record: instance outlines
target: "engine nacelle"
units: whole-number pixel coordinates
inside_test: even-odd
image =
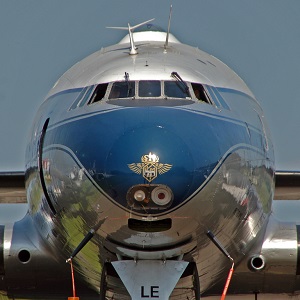
[[[38,295],[46,289],[51,293],[48,286],[56,285],[58,276],[62,282],[61,286],[56,288],[54,293],[61,292],[61,289],[64,289],[66,294],[70,293],[71,289],[70,268],[63,260],[57,261],[49,251],[43,246],[44,242],[40,237],[29,216],[25,216],[23,220],[10,224],[0,225],[0,291],[6,293],[10,297],[22,297],[25,295]]]

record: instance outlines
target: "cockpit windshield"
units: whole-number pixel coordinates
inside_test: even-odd
[[[161,86],[160,81],[156,80],[148,80],[146,81],[139,81],[139,91],[138,93],[139,97],[150,97],[148,98],[156,97],[160,97],[161,95]]]
[[[172,79],[166,80],[129,80],[129,74],[125,72],[125,80],[98,84],[99,85],[83,89],[82,94],[72,105],[70,111],[87,103],[89,105],[98,102],[104,102],[116,104],[116,101],[123,99],[123,104],[129,105],[130,101],[133,100],[132,105],[146,105],[150,103],[153,105],[166,105],[167,101],[169,105],[175,105],[175,100],[177,105],[192,103],[196,100],[210,104],[223,107],[229,109],[225,102],[223,105],[219,104],[221,100],[215,101],[211,99],[211,95],[217,94],[211,90],[211,88],[200,83],[190,82],[184,81],[177,72],[172,72],[171,75]],[[90,101],[86,101],[90,96]],[[187,102],[182,103],[183,100]]]
[[[189,92],[187,88],[178,82],[176,81],[165,81],[164,84],[164,93],[166,97],[173,98],[184,98],[191,97]]]
[[[114,99],[125,98],[134,97],[135,93],[135,82],[133,81],[123,81],[121,82],[114,82],[111,88],[111,90],[108,99]]]

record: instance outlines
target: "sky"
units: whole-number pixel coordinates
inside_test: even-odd
[[[167,29],[170,1],[154,0],[150,1],[138,0],[21,0],[0,0],[0,160],[0,171],[23,171],[25,167],[25,150],[34,115],[48,92],[60,76],[75,63],[90,54],[102,48],[118,42],[124,36],[125,32],[106,29],[106,26],[126,26],[128,22],[133,25],[155,17],[154,23]],[[172,0],[173,8],[171,31],[181,42],[197,47],[217,57],[229,66],[243,79],[259,101],[263,109],[271,131],[275,150],[276,170],[300,171],[300,140],[299,136],[300,122],[300,97],[298,93],[300,84],[300,0]]]

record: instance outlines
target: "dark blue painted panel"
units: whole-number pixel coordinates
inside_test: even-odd
[[[168,172],[157,176],[151,183],[156,184],[164,184],[170,187],[175,195],[172,207],[177,206],[196,190],[202,184],[229,149],[239,144],[250,145],[249,136],[244,124],[235,122],[231,120],[210,115],[199,114],[184,110],[160,107],[145,107],[139,108],[122,109],[74,120],[56,127],[52,125],[52,129],[47,132],[44,147],[54,144],[61,144],[71,149],[83,165],[92,175],[94,179],[103,190],[122,205],[127,206],[126,195],[129,188],[134,185],[148,183],[141,174],[134,173],[127,165],[134,163],[141,163],[141,157],[150,152],[155,153],[159,158],[159,162],[173,166]],[[258,141],[257,148],[261,147],[260,141]]]

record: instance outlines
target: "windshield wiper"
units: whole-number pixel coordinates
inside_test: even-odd
[[[129,80],[129,73],[125,72],[125,80],[127,83],[128,88],[127,91],[127,96],[128,98],[131,93],[132,88],[131,84]]]
[[[178,85],[183,92],[187,94],[188,97],[190,97],[189,89],[185,81],[183,81],[183,80],[177,72],[172,72],[171,75],[171,77],[175,78],[177,83],[178,83]]]

